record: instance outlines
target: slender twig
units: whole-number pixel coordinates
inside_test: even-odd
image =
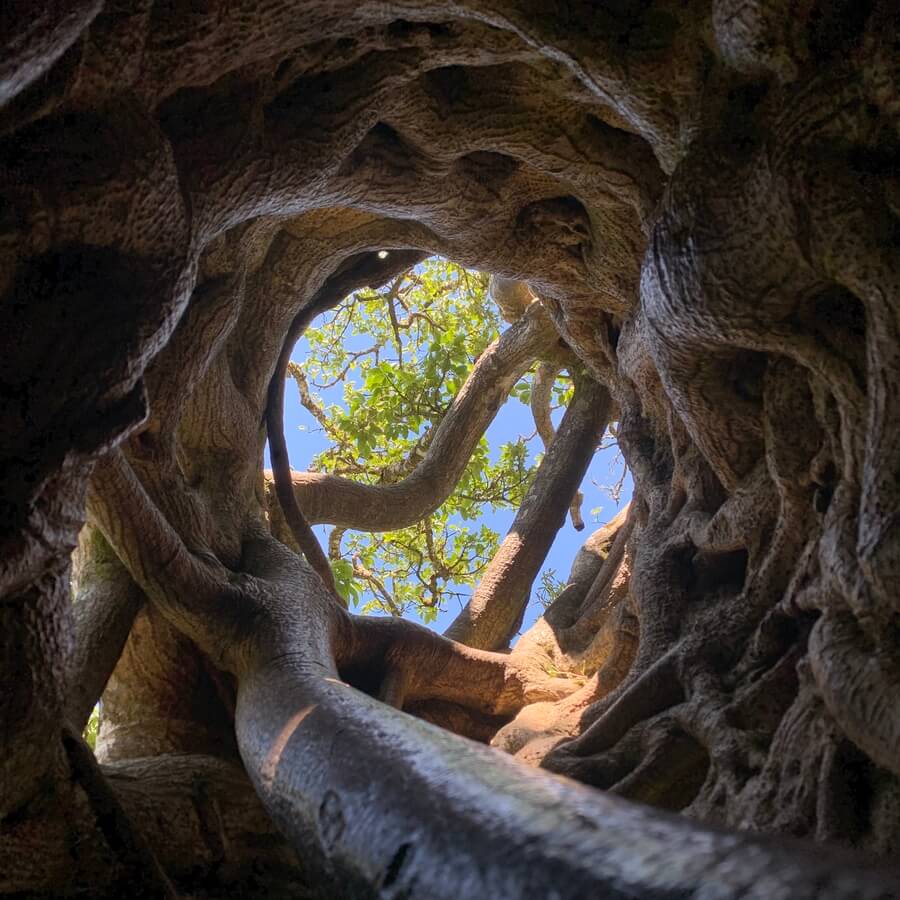
[[[393,283],[385,297],[392,329],[397,347],[398,355],[398,367],[403,369],[403,352],[402,339],[400,333],[400,329],[394,304],[404,280],[405,275],[400,275]]]
[[[324,411],[314,400],[310,392],[308,383],[305,374],[300,366],[292,362],[288,365],[288,373],[294,380],[297,385],[300,399],[302,406],[307,409],[322,426],[326,433],[331,431],[329,420]]]
[[[381,348],[382,344],[376,344],[363,350],[348,353],[348,362],[337,375],[331,381],[324,383],[319,383],[313,380],[313,385],[319,389],[326,390],[331,388],[345,379],[350,369],[359,359],[369,355],[375,355],[377,360],[378,354]]]

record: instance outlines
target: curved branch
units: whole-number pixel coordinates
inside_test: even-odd
[[[563,699],[578,687],[570,679],[553,677],[545,672],[538,663],[527,658],[475,649],[455,642],[413,622],[395,617],[375,617],[351,616],[351,628],[337,648],[337,665],[342,672],[369,670],[382,672],[382,694],[393,695],[393,684],[401,683],[403,704],[435,700],[452,703],[478,712],[496,716],[512,715],[529,703]]]
[[[325,554],[297,501],[291,486],[290,464],[283,424],[285,374],[293,343],[285,341],[269,387],[266,409],[266,424],[275,490],[281,509],[293,537],[308,562],[332,594],[339,599],[332,570]],[[303,328],[311,319],[313,314],[307,314],[303,320]]]
[[[507,646],[518,628],[529,598],[531,586],[563,522],[566,510],[586,471],[601,436],[607,425],[612,404],[608,391],[596,382],[586,379],[579,383],[556,437],[543,460],[507,535],[468,604],[445,632],[446,636],[471,646],[492,649]]]
[[[551,410],[552,390],[556,379],[562,369],[562,365],[552,362],[545,362],[540,365],[535,373],[532,387],[530,407],[535,425],[545,450],[549,449],[556,435],[556,431],[551,421]]]
[[[439,507],[456,485],[481,437],[511,389],[538,356],[552,349],[560,340],[545,310],[538,304],[533,304],[526,315],[506,331],[482,353],[436,430],[423,459],[409,476],[394,484],[366,485],[336,475],[308,472],[292,472],[294,498],[311,524],[323,523],[372,532],[394,530],[416,523]]]
[[[683,701],[684,689],[678,677],[678,661],[675,654],[669,653],[658,660],[646,671],[636,677],[627,685],[623,682],[622,690],[601,716],[576,738],[564,747],[565,755],[585,756],[610,749],[634,726]]]
[[[896,700],[900,686],[900,667],[888,648],[875,646],[852,614],[828,612],[816,622],[809,639],[810,662],[814,677],[829,711],[850,739],[877,763],[893,773],[900,773],[900,720]]]
[[[86,725],[92,709],[101,695],[121,655],[135,618],[144,602],[144,595],[122,563],[97,531],[89,526],[85,542],[89,544],[86,569],[80,575],[77,596],[73,608],[73,629],[72,650],[67,661],[66,684],[66,719],[74,731],[81,733]]]
[[[409,251],[390,255],[382,261],[377,254],[365,254],[349,261],[335,273],[293,319],[285,339],[269,385],[266,407],[266,421],[275,490],[282,512],[294,538],[307,560],[339,603],[344,603],[337,591],[331,567],[292,488],[290,464],[283,423],[285,379],[291,354],[296,341],[315,317],[338,302],[352,291],[365,285],[376,287],[406,268],[417,263],[423,254]]]
[[[726,877],[729,888],[771,898],[877,896],[896,887],[891,875],[855,858],[766,843],[754,837],[714,831],[523,767],[510,758],[413,719],[339,681],[334,662],[352,652],[356,622],[332,603],[322,584],[295,555],[264,532],[244,546],[244,599],[255,607],[250,619],[253,635],[234,670],[238,681],[236,728],[241,755],[254,786],[272,818],[316,875],[340,886],[341,896],[368,896],[392,886],[398,896],[416,885],[436,900],[464,896],[507,898],[547,897],[552,891],[562,899],[615,893],[673,898],[718,890]],[[449,661],[433,653],[431,678],[442,673],[451,689],[465,679],[446,664],[467,655],[497,668],[505,657],[451,647]],[[200,646],[222,637],[220,611],[207,608],[201,622]],[[517,866],[503,865],[506,852],[515,853]],[[379,827],[371,828],[371,811],[377,810]]]
[[[548,654],[559,668],[590,673],[595,667],[592,663],[587,671],[585,654],[602,634],[613,608],[625,598],[620,593],[615,599],[610,596],[625,557],[625,546],[634,526],[634,516],[629,516],[630,502],[609,522],[592,533],[576,555],[564,588],[545,611],[517,642],[516,652],[538,651]]]
[[[232,617],[238,612],[228,600],[230,590],[229,573],[210,552],[202,556],[191,552],[148,495],[120,449],[111,450],[95,467],[87,493],[87,509],[89,521],[95,524],[137,584],[174,626],[194,640],[200,640],[205,634],[204,619],[212,614],[224,621],[225,615]],[[218,645],[222,652],[228,649],[223,643]],[[212,658],[217,659],[220,654],[212,652]]]
[[[211,596],[209,569],[187,547],[147,494],[121,450],[114,448],[94,468],[87,495],[87,508],[89,516],[129,570],[137,583],[156,599],[171,592],[176,594],[186,590],[196,591],[197,605]]]
[[[608,552],[601,571],[587,589],[582,602],[576,612],[576,619],[568,629],[564,639],[567,643],[578,643],[574,639],[578,636],[584,641],[589,641],[596,633],[608,610],[607,606],[610,600],[609,594],[613,583],[619,574],[625,555],[626,546],[630,539],[635,527],[636,517],[628,515],[632,507],[629,501],[601,531],[609,543]]]
[[[77,0],[64,3],[43,2],[32,5],[8,4],[0,14],[0,100],[0,105],[5,105],[50,69],[56,62],[90,25],[103,8],[103,0]]]

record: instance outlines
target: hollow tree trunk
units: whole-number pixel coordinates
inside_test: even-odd
[[[837,850],[788,845],[784,834],[896,857],[900,800],[897,633],[898,247],[896,10],[891,2],[639,2],[537,5],[511,0],[160,4],[8,3],[0,13],[0,663],[0,890],[6,893],[121,892],[141,858],[132,825],[180,890],[353,896],[892,896],[897,875]],[[260,535],[264,398],[296,314],[348,266],[374,272],[382,252],[443,255],[510,280],[519,296],[537,296],[567,344],[610,394],[620,417],[619,440],[636,484],[627,532],[569,611],[510,655],[476,651],[402,625],[389,634],[348,617],[286,550]],[[159,755],[95,768],[63,736],[91,705],[112,664],[110,708],[168,711],[120,746]],[[594,788],[556,779],[406,716],[394,706],[447,703],[494,729],[507,749]],[[128,573],[98,555],[88,562],[85,606],[72,615],[68,575],[94,464],[105,457],[92,482],[91,519]],[[577,668],[550,678],[545,657],[556,644],[557,662]],[[628,797],[683,813],[678,817],[626,802]],[[100,819],[125,815],[119,836]],[[116,647],[141,601],[121,657]],[[173,829],[159,825],[161,806],[172,810]]]

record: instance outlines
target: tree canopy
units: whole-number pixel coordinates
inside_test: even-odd
[[[303,406],[312,414],[331,446],[317,454],[309,469],[345,476],[373,485],[395,482],[411,472],[427,450],[435,430],[485,348],[497,338],[502,324],[500,311],[488,291],[489,277],[434,256],[395,277],[381,289],[356,291],[304,332],[303,363],[289,366]],[[379,610],[396,616],[413,613],[429,624],[449,600],[465,600],[499,547],[500,533],[482,522],[485,509],[517,509],[543,453],[528,444],[539,436],[535,425],[530,434],[517,435],[493,448],[482,434],[452,492],[437,510],[410,527],[376,533],[333,528],[327,545],[339,592],[364,612]],[[564,408],[572,396],[571,377],[562,370],[550,386],[553,409]],[[510,401],[529,406],[536,361],[509,391]],[[563,585],[545,570],[539,592],[547,603]]]

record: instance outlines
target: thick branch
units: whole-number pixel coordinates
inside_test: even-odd
[[[562,365],[552,362],[543,362],[534,374],[530,402],[531,411],[536,428],[546,451],[552,443],[556,434],[551,417],[552,391],[557,377],[561,371]],[[570,515],[573,527],[579,531],[584,530],[584,523],[581,513],[583,494],[577,490],[570,505]]]
[[[608,552],[598,576],[588,588],[576,612],[577,618],[567,630],[566,641],[575,643],[574,639],[577,635],[583,641],[589,641],[595,636],[607,612],[613,583],[619,575],[625,556],[626,545],[631,538],[635,524],[635,517],[629,515],[631,503],[624,506],[619,512],[597,535],[597,539],[607,542]],[[548,619],[556,618],[559,623],[560,617],[551,617],[548,610]]]
[[[281,509],[293,537],[308,562],[334,596],[338,597],[333,573],[324,552],[298,503],[291,486],[290,464],[283,423],[285,374],[293,344],[286,341],[281,352],[269,389],[266,407],[266,423],[275,489]],[[304,327],[313,317],[308,314],[304,319]]]
[[[383,681],[403,683],[403,702],[412,703],[431,700],[449,702],[489,715],[512,715],[527,704],[547,700],[559,700],[571,693],[577,687],[568,679],[551,677],[529,658],[479,650],[454,642],[410,621],[397,618],[352,616],[349,636],[341,641],[338,648],[337,663],[342,673],[366,670],[381,674]]]
[[[139,586],[173,624],[194,640],[203,634],[203,616],[235,611],[226,601],[228,586],[228,571],[207,551],[204,559],[191,552],[147,494],[131,467],[117,448],[108,453],[95,467],[88,491],[87,506],[89,520],[95,524]]]
[[[88,560],[80,575],[77,596],[73,609],[73,647],[67,662],[66,685],[66,718],[73,730],[79,733],[84,729],[93,708],[102,693],[120,657],[135,617],[143,604],[144,595],[127,570],[96,529],[88,527],[88,535],[81,543]]]
[[[726,883],[730,893],[763,898],[874,897],[893,887],[892,875],[873,871],[871,864],[742,835],[714,831],[523,767],[510,758],[413,719],[345,685],[332,675],[328,659],[318,659],[302,628],[292,635],[281,634],[240,681],[236,729],[244,763],[269,812],[317,877],[330,880],[338,897],[384,896],[389,887],[396,896],[418,891],[433,899],[466,897],[521,898],[608,896],[650,896],[665,898],[714,894]]]
[[[416,523],[439,507],[456,485],[481,437],[511,389],[536,358],[553,347],[560,340],[547,314],[539,304],[533,304],[526,316],[511,327],[484,351],[438,427],[423,459],[408,477],[394,484],[365,485],[334,475],[306,472],[292,474],[294,494],[310,523],[325,523],[372,532],[398,529]]]
[[[592,533],[575,557],[565,587],[545,612],[517,642],[516,652],[534,649],[546,653],[560,665],[576,659],[599,635],[610,609],[610,591],[614,580],[620,571],[626,542],[631,534],[635,517],[628,515],[632,504],[627,504],[612,520]],[[583,666],[585,661],[581,656],[580,662]]]
[[[852,615],[826,613],[817,622],[810,637],[810,660],[813,673],[829,711],[840,724],[847,735],[875,761],[889,771],[900,773],[900,715],[895,701],[900,683],[900,666],[886,649],[873,644]],[[857,699],[855,704],[847,703],[846,697]]]
[[[356,627],[296,556],[268,536],[262,535],[245,546],[244,607],[253,607],[253,638],[233,670],[238,677],[237,734],[241,754],[255,787],[276,823],[317,876],[328,879],[342,897],[367,896],[391,886],[401,893],[416,884],[431,897],[488,896],[499,898],[547,897],[553,890],[562,898],[617,894],[674,897],[717,890],[724,878],[732,890],[772,898],[875,896],[894,887],[890,875],[873,871],[870,863],[772,846],[750,837],[718,833],[524,768],[508,758],[413,719],[345,685],[336,677],[335,658],[345,657]],[[219,611],[207,610],[201,646],[222,638]],[[518,861],[515,867],[502,863],[510,851]],[[446,673],[456,685],[464,679],[449,669]],[[373,810],[378,814],[378,828],[371,827]],[[434,809],[443,811],[437,824]]]
[[[516,632],[528,601],[531,586],[564,519],[572,498],[583,478],[600,438],[608,423],[612,403],[607,390],[591,379],[579,383],[556,437],[543,460],[507,535],[468,604],[446,631],[446,636],[471,646],[494,649],[506,646]]]

